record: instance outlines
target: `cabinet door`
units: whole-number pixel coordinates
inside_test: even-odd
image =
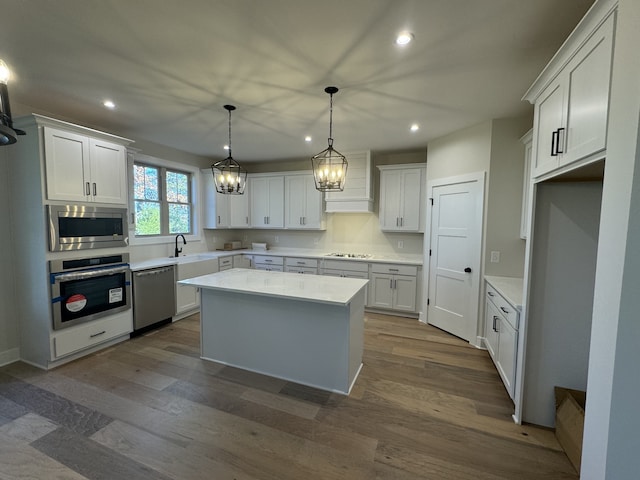
[[[370,281],[370,306],[390,309],[393,308],[393,302],[394,298],[393,291],[393,276],[385,274],[372,273]]]
[[[606,148],[606,136],[612,57],[614,16],[612,15],[593,35],[583,46],[567,67],[568,73],[568,86],[567,137],[566,152],[560,159],[560,165],[573,162]]]
[[[420,197],[422,178],[422,169],[408,169],[401,172],[401,177],[400,190],[398,193],[400,197],[400,230],[417,232],[420,228],[420,206],[421,204]]]
[[[44,127],[45,164],[46,176],[47,198],[51,200],[60,200],[80,202],[85,202],[89,200],[91,195],[89,155],[89,142],[87,137],[49,127]]]
[[[401,197],[400,187],[402,174],[400,170],[381,171],[380,182],[380,190],[379,213],[380,229],[384,231],[396,230],[400,229],[400,219]]]
[[[203,208],[202,216],[203,220],[203,228],[209,229],[224,228],[229,227],[229,201],[230,195],[217,194],[212,174],[210,169],[203,169],[201,172],[201,177]]]
[[[303,218],[303,228],[308,229],[324,229],[323,193],[316,190],[313,175],[304,175],[305,182],[304,197],[305,210]]]
[[[267,226],[270,228],[284,228],[284,176],[278,176],[276,177],[268,177],[268,202],[269,208],[267,218],[268,222]]]
[[[507,321],[500,317],[499,324],[497,361],[496,364],[500,373],[506,388],[511,398],[513,399],[515,382],[517,341],[517,332]]]
[[[415,310],[417,281],[415,277],[405,276],[395,276],[393,280],[394,292],[394,302],[393,309],[414,312]]]
[[[299,175],[285,177],[286,212],[285,219],[285,227],[296,229],[304,228],[303,220],[306,215],[306,180],[305,176]]]
[[[563,127],[563,115],[565,102],[564,93],[564,86],[562,82],[562,78],[556,80],[542,93],[535,106],[534,125],[534,137],[536,138],[535,151],[535,156],[533,168],[533,173],[535,177],[542,175],[557,168],[559,164],[559,160],[557,155],[553,155],[552,148],[554,140],[554,132]]]
[[[127,204],[126,162],[126,155],[125,148],[120,145],[95,139],[91,139],[89,157],[90,161],[91,193],[95,202],[118,204]]]
[[[252,227],[264,228],[268,226],[267,220],[269,212],[269,185],[267,176],[260,178],[251,178],[251,194],[250,198],[251,212],[250,219]]]
[[[485,321],[485,344],[494,362],[497,363],[498,341],[498,332],[500,315],[497,311],[493,303],[488,299],[486,300]]]
[[[248,179],[245,188],[245,192],[241,195],[229,195],[229,227],[234,228],[248,228],[250,225],[249,208],[250,184]]]

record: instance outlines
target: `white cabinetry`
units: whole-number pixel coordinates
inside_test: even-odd
[[[571,49],[572,42],[570,38],[524,97],[535,105],[534,116],[533,155],[533,177],[539,177],[561,167],[569,165],[604,151],[606,147],[606,134],[613,46],[613,37],[615,18],[615,13],[611,13],[601,24],[595,24],[596,29],[584,37],[584,41]]]
[[[126,153],[123,145],[52,127],[44,126],[44,144],[47,199],[77,202],[96,202],[112,204],[127,204],[126,169]]]
[[[251,257],[243,254],[233,255],[233,268],[251,268]]]
[[[369,264],[365,262],[361,262],[337,260],[329,260],[331,259],[323,261],[322,275],[341,277],[346,278],[369,279]],[[367,287],[365,290],[365,306],[369,305],[368,300],[369,296]]]
[[[378,167],[380,171],[380,190],[379,213],[380,230],[387,231],[424,232],[424,224],[422,211],[423,199],[423,188],[425,167],[416,165],[384,165]]]
[[[285,228],[292,229],[310,229],[321,230],[325,229],[325,218],[323,210],[323,197],[322,193],[316,190],[313,175],[309,174],[285,175]]]
[[[371,265],[369,306],[375,308],[380,308],[411,312],[415,312],[416,308],[417,276],[417,267],[405,265],[381,264],[375,263]]]
[[[203,169],[201,172],[201,178],[203,206],[203,228],[211,229],[228,228],[250,228],[249,215],[249,207],[250,185],[248,181],[245,187],[245,193],[241,195],[219,194],[216,192],[211,169]]]
[[[285,271],[288,272],[304,274],[312,274],[316,275],[318,272],[318,260],[316,259],[305,258],[287,257],[285,261]]]
[[[219,265],[219,271],[223,271],[228,270],[233,268],[233,257],[229,256],[227,257],[221,257],[218,259]]]
[[[218,272],[219,268],[219,263],[217,258],[187,262],[179,262],[177,265],[177,280],[182,280],[212,273]],[[186,285],[176,284],[176,316],[184,316],[185,313],[190,312],[199,308],[199,297],[197,288],[192,286]]]
[[[348,163],[344,190],[341,192],[327,192],[325,197],[326,203],[326,212],[352,212],[356,213],[373,211],[373,196],[371,166],[371,156],[369,151],[344,153]]]
[[[488,283],[486,285],[485,343],[508,393],[513,400],[514,396],[519,319],[519,311],[512,305]]]
[[[257,228],[284,228],[284,176],[251,176],[251,194],[250,198],[251,206],[251,226]]]
[[[258,255],[254,255],[253,260],[254,268],[258,270],[274,271],[278,271],[282,272],[284,269],[283,265],[284,265],[283,257],[277,256]]]
[[[525,145],[525,152],[523,178],[523,185],[521,217],[520,236],[523,239],[527,239],[528,235],[528,222],[530,201],[531,185],[531,167],[532,145],[532,129],[521,138],[521,142]]]

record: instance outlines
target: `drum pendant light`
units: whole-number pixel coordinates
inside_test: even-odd
[[[237,108],[232,105],[224,105],[224,109],[228,111],[229,120],[228,127],[229,136],[228,149],[228,157],[212,165],[211,167],[217,193],[224,194],[230,194],[239,195],[243,194],[245,189],[247,176],[247,171],[238,164],[232,157],[231,135],[231,112]]]
[[[311,158],[312,166],[316,189],[322,192],[343,191],[345,183],[348,163],[345,156],[340,153],[333,148],[332,127],[333,94],[337,93],[339,89],[334,86],[327,86],[324,91],[330,95],[330,118],[329,129],[328,148],[319,153]]]

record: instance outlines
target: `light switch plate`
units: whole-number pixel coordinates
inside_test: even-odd
[[[498,251],[491,251],[491,257],[490,259],[491,263],[499,263],[500,261],[500,252]]]

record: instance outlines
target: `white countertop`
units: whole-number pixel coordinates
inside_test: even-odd
[[[515,277],[491,276],[485,276],[485,280],[494,288],[510,303],[519,310],[522,310],[523,288],[523,279]]]
[[[238,268],[178,281],[179,284],[189,285],[205,289],[245,293],[264,296],[286,298],[314,302],[346,305],[363,288],[367,285],[368,280],[314,275],[303,275],[296,273],[278,272]]]
[[[244,249],[231,251],[225,250],[202,252],[184,255],[177,258],[171,257],[163,257],[137,262],[132,262],[130,266],[132,271],[137,271],[180,263],[186,263],[214,258],[230,256],[241,254],[250,255],[265,255],[287,257],[296,257],[325,259],[371,263],[389,263],[422,266],[424,257],[420,254],[374,254],[368,258],[335,257],[328,254],[332,252],[303,249],[286,248],[281,249],[277,248],[265,251]]]

